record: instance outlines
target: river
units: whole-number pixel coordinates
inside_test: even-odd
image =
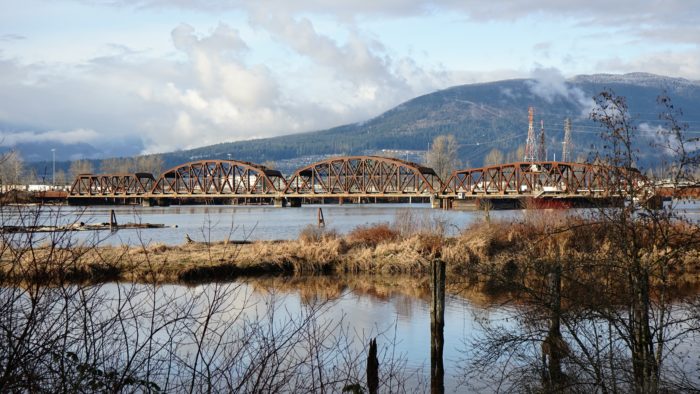
[[[116,245],[124,244],[157,243],[176,245],[184,242],[186,235],[197,241],[217,241],[226,239],[245,240],[276,240],[295,239],[306,226],[316,226],[319,207],[323,211],[327,229],[345,234],[357,226],[400,221],[408,214],[412,219],[427,223],[441,223],[448,235],[455,235],[472,223],[485,220],[486,213],[482,211],[464,211],[432,209],[429,204],[371,204],[349,205],[308,205],[297,208],[276,208],[269,206],[226,206],[222,205],[153,207],[129,206],[91,206],[85,207],[63,206],[27,207],[3,207],[0,213],[0,222],[12,224],[22,222],[26,224],[71,224],[76,222],[95,223],[108,222],[111,210],[115,211],[118,223],[143,223],[164,224],[166,228],[158,229],[121,230],[112,234],[103,230],[99,235],[102,243]],[[519,221],[526,215],[537,215],[537,211],[511,210],[498,210],[489,212],[491,220]],[[692,220],[700,221],[700,201],[682,201],[676,203],[676,209]],[[588,211],[583,210],[559,210],[560,214],[575,214]],[[85,233],[78,235],[79,239],[94,239]]]
[[[33,223],[35,215],[40,217],[35,221],[42,224],[69,224],[77,222],[94,223],[108,222],[111,210],[115,211],[118,223],[144,223],[163,224],[167,228],[157,229],[121,230],[113,234],[104,231],[99,235],[105,245],[136,244],[141,242],[174,245],[184,243],[186,235],[197,241],[218,241],[228,238],[238,240],[278,240],[295,239],[305,227],[317,225],[318,209],[322,210],[327,230],[334,230],[340,233],[346,233],[357,226],[381,223],[392,223],[403,215],[410,214],[414,220],[426,222],[443,222],[447,234],[455,234],[468,225],[485,217],[484,212],[466,211],[444,211],[431,208],[429,204],[378,204],[374,205],[309,205],[298,208],[276,208],[269,206],[232,206],[228,205],[151,207],[131,206],[92,206],[84,207],[62,206],[49,206],[38,208],[23,208],[24,223]],[[523,211],[494,211],[489,214],[495,219],[515,219],[521,217]],[[3,222],[17,222],[18,212],[14,207],[3,207]],[[79,239],[93,238],[85,234],[78,234]]]
[[[269,351],[269,347],[279,346],[279,352],[294,360],[305,355],[317,339],[323,343],[316,349],[328,375],[336,368],[342,376],[348,368],[344,363],[351,358],[363,372],[369,338],[377,338],[379,365],[383,392],[393,391],[404,392],[425,392],[430,390],[430,293],[427,278],[407,276],[349,276],[345,275],[242,279],[234,282],[193,286],[161,285],[154,288],[147,285],[108,283],[98,288],[100,302],[113,312],[118,301],[129,299],[128,315],[144,315],[127,321],[131,327],[140,327],[146,337],[153,293],[158,311],[155,316],[171,316],[186,309],[193,310],[193,318],[185,323],[187,330],[200,331],[205,317],[199,313],[217,305],[208,327],[213,334],[214,349],[206,348],[205,353],[216,353],[219,347],[226,349],[210,361],[215,366],[226,361],[222,354],[242,346],[254,347],[252,355],[248,354],[236,363],[259,363],[255,355]],[[444,384],[447,393],[527,391],[517,379],[523,374],[535,385],[538,379],[541,337],[547,328],[523,323],[523,315],[529,310],[519,302],[503,303],[505,296],[488,296],[467,286],[451,281],[445,305]],[[667,348],[673,351],[665,360],[670,370],[688,372],[694,381],[696,367],[700,362],[700,353],[694,351],[700,340],[693,331],[678,338],[668,339]],[[500,360],[491,365],[474,365],[474,349],[496,333],[522,337],[528,343],[519,350],[505,346],[498,347]],[[174,329],[171,337],[159,338],[162,343],[170,341],[181,344],[176,351],[181,358],[191,362],[194,346],[185,331]],[[605,332],[605,325],[582,320],[577,329],[584,338],[592,332]],[[678,301],[669,310],[682,321],[690,303]],[[676,327],[668,329],[669,336],[679,331]],[[475,373],[472,368],[484,368],[483,372]],[[288,349],[282,342],[293,343]],[[219,336],[227,339],[223,346]]]
[[[158,285],[156,300],[187,300],[199,294],[209,295],[222,285],[235,288],[226,295],[231,306],[216,320],[223,328],[235,321],[261,323],[271,305],[276,305],[281,321],[293,321],[301,318],[310,306],[322,304],[316,315],[328,338],[343,338],[348,343],[344,351],[361,352],[370,338],[377,337],[380,351],[380,372],[386,373],[388,366],[385,362],[398,363],[404,385],[421,391],[429,387],[430,369],[430,294],[427,279],[405,276],[359,276],[283,277],[250,279],[224,284],[208,284],[191,287],[179,285]],[[360,225],[399,221],[408,213],[421,220],[444,223],[447,234],[455,234],[468,225],[485,219],[485,212],[445,211],[431,209],[428,205],[330,205],[287,208],[232,206],[196,206],[140,207],[118,206],[21,208],[3,207],[2,223],[34,218],[40,224],[84,222],[95,223],[108,221],[110,210],[114,209],[119,222],[165,223],[166,228],[145,230],[121,230],[115,233],[98,232],[106,244],[158,243],[179,245],[187,235],[196,240],[247,239],[293,239],[306,226],[316,224],[318,209],[322,208],[328,228],[345,233]],[[496,326],[508,333],[521,334],[533,329],[520,321],[524,309],[517,303],[502,304],[502,299],[489,297],[465,284],[457,286],[448,287],[445,318],[445,392],[497,391],[498,387],[488,386],[472,375],[464,379],[470,365],[464,361],[474,355],[472,346],[488,335],[483,326]],[[700,343],[696,333],[673,338],[668,365],[680,366],[681,371],[695,372],[700,364],[700,353],[693,351]],[[126,288],[149,289],[148,285],[108,283],[97,287],[107,306]],[[491,220],[519,220],[536,212],[516,211],[490,211]],[[686,311],[698,299],[694,295],[675,304],[673,314],[687,324]],[[678,207],[695,221],[700,217],[700,205],[695,201]],[[534,345],[527,357],[515,360],[515,365],[525,366],[538,359],[539,346]],[[603,328],[597,322],[585,322],[576,330],[599,330]],[[670,334],[688,328],[683,325],[669,328]],[[92,234],[79,232],[75,236],[87,240]]]

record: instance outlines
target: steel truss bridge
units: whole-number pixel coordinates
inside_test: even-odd
[[[548,161],[550,162],[524,162],[512,163],[455,171],[446,182],[442,190],[442,195],[447,196],[491,195],[506,196],[518,196],[525,195],[538,196],[546,193],[562,195],[593,196],[608,196],[619,193],[619,186],[625,181],[619,175],[621,171],[612,171],[608,168],[592,164]]]
[[[619,188],[619,181],[612,172],[600,166],[590,164],[561,162],[531,162],[513,163],[455,171],[444,183],[433,169],[414,163],[393,158],[373,156],[347,156],[327,159],[299,169],[286,179],[280,172],[258,164],[233,160],[205,160],[189,162],[166,170],[156,178],[150,173],[108,174],[80,174],[73,183],[67,198],[72,201],[105,200],[121,201],[176,200],[227,199],[274,203],[281,206],[286,204],[299,205],[303,199],[317,201],[329,198],[334,200],[355,199],[359,202],[380,199],[422,198],[431,200],[436,207],[443,201],[479,199],[550,198],[606,198],[614,195]]]

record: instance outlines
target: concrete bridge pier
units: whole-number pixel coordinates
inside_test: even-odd
[[[143,206],[156,207],[166,207],[170,206],[172,202],[170,198],[143,198],[141,204]]]
[[[286,197],[274,197],[273,199],[273,203],[275,208],[282,208],[287,206],[287,200],[284,198]]]
[[[435,195],[431,195],[430,198],[431,207],[435,209],[438,209],[442,207],[442,199]]]

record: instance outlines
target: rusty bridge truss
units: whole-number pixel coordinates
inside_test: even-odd
[[[68,198],[137,198],[158,200],[219,197],[238,198],[251,198],[257,202],[274,200],[275,204],[327,197],[338,200],[356,197],[358,202],[371,197],[385,198],[430,197],[431,201],[441,199],[497,198],[544,197],[580,197],[603,198],[619,196],[625,179],[633,179],[609,168],[592,164],[561,162],[521,162],[455,171],[444,184],[433,169],[398,159],[374,156],[349,156],[332,158],[311,164],[296,171],[287,179],[278,171],[256,164],[232,160],[205,160],[186,163],[167,170],[156,178],[148,173],[118,174],[83,174],[78,176],[72,185]]]
[[[115,197],[130,197],[141,196],[149,194],[154,184],[154,178],[152,174],[148,173],[124,173],[120,174],[81,174],[77,176],[70,189],[69,197],[102,197],[106,196]]]
[[[118,197],[209,197],[252,197],[277,195],[285,186],[285,180],[279,171],[269,169],[263,166],[245,162],[228,160],[202,160],[183,164],[165,171],[156,180],[151,173],[121,174],[81,174],[75,180],[69,193],[69,198]]]
[[[339,197],[347,196],[358,197],[377,197],[430,196],[438,193],[442,185],[440,180],[434,170],[414,163],[392,158],[372,156],[351,156],[349,157],[339,157],[315,163],[298,170],[289,178],[284,194],[288,196]]]
[[[619,185],[618,179],[609,168],[591,164],[562,162],[521,162],[455,171],[447,181],[442,191],[442,195],[446,197],[460,197],[494,195],[519,197],[524,195],[537,197],[542,195],[595,196],[605,197],[617,194],[615,185]]]
[[[260,165],[246,162],[227,160],[206,160],[202,161],[189,162],[167,170],[159,176],[151,192],[155,196],[174,196],[185,197],[208,196],[221,196],[225,197],[236,196],[246,197],[271,196],[277,195],[285,186],[285,179],[279,171],[270,169]]]

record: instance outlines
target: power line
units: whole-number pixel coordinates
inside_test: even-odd
[[[480,142],[465,144],[459,144],[460,147],[469,146],[474,146],[489,145],[495,143],[516,139],[526,135],[528,133],[521,133],[510,137],[508,137],[496,140],[489,139],[488,141],[484,142]]]

